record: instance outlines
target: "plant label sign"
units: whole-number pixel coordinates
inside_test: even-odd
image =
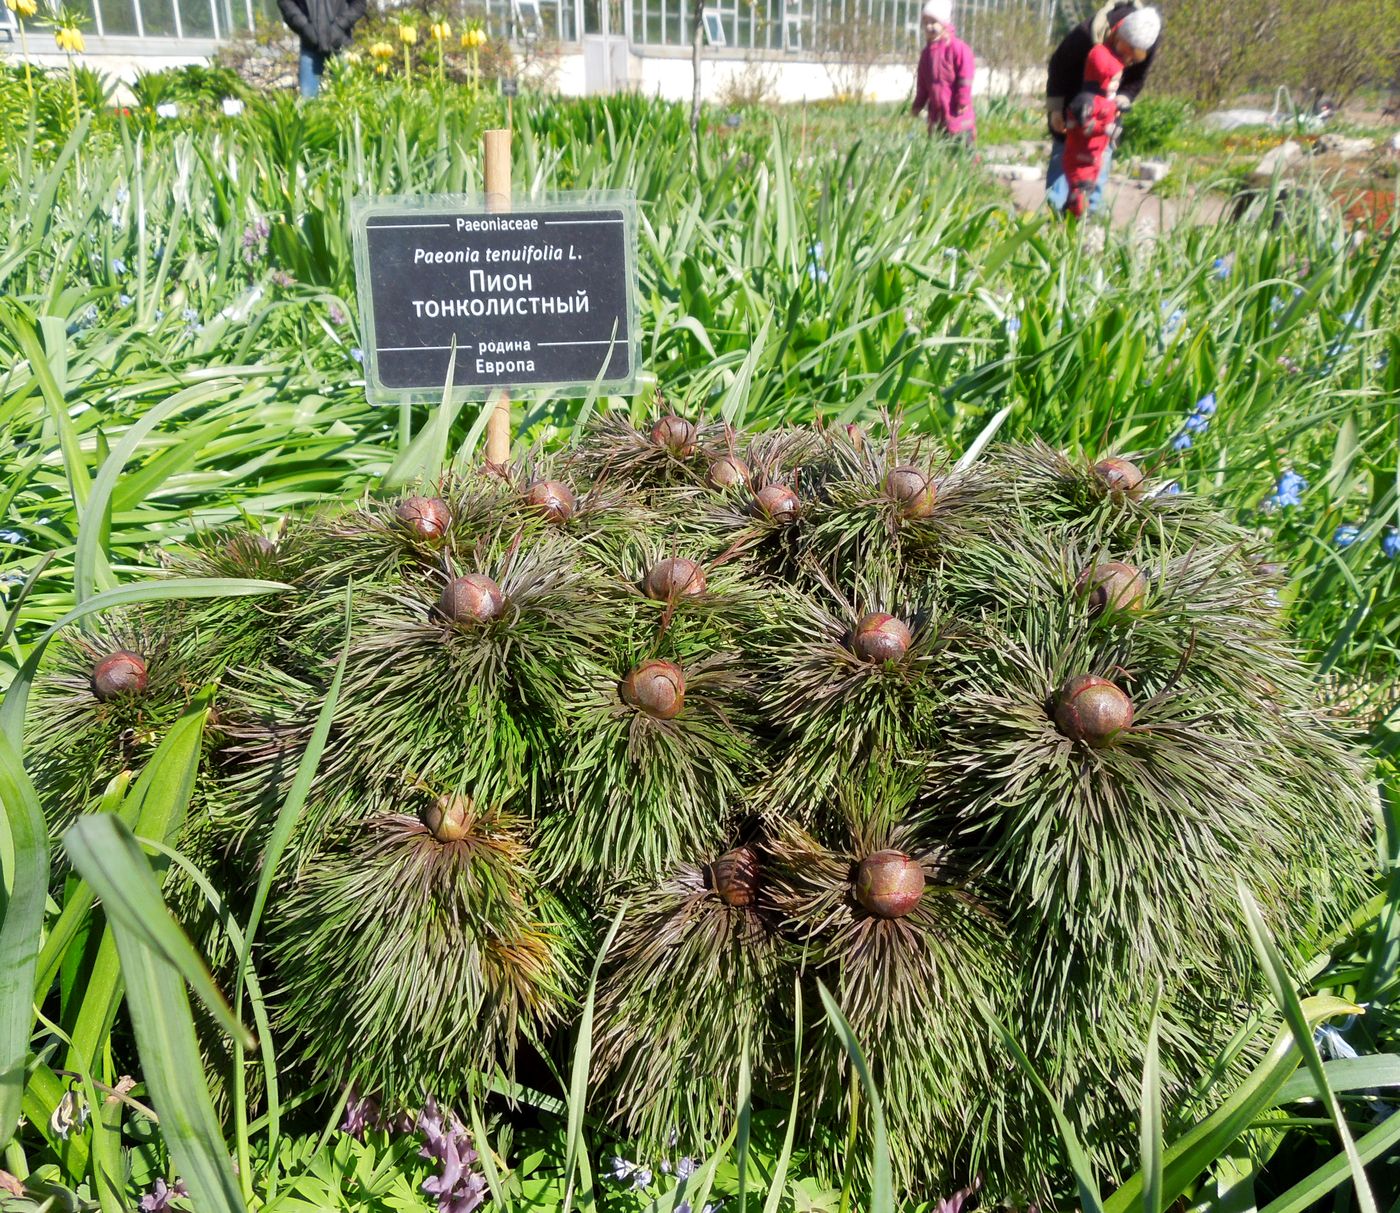
[[[579,201],[567,196],[505,212],[490,212],[480,202],[447,198],[379,198],[357,202],[351,210],[368,395],[375,400],[482,398],[499,388],[534,388],[575,395],[595,388],[615,395],[633,392],[637,375],[636,306],[636,205],[630,194],[591,194]]]

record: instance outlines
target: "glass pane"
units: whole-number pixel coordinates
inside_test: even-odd
[[[174,0],[139,0],[141,8],[145,37],[177,37],[175,18]]]
[[[134,0],[98,0],[101,9],[103,30],[106,35],[129,35],[134,36],[138,33],[135,15]]]
[[[210,0],[176,0],[179,4],[184,33],[186,37],[212,37],[216,35]],[[143,0],[144,4],[150,0]]]

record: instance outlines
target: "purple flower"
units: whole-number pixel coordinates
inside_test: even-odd
[[[271,272],[269,276],[270,280],[279,287],[288,288],[295,285],[296,281],[295,277],[287,271],[278,269]]]
[[[189,1194],[183,1180],[177,1179],[173,1187],[167,1185],[163,1178],[157,1178],[153,1190],[139,1201],[139,1207],[142,1213],[167,1213],[171,1208],[171,1200],[178,1198],[187,1198]]]
[[[691,1157],[682,1157],[676,1165],[675,1172],[678,1179],[683,1181],[691,1177],[697,1169],[697,1163]]]
[[[931,1213],[961,1213],[963,1207],[980,1189],[982,1185],[982,1178],[979,1174],[971,1184],[949,1196],[938,1201],[933,1207]]]
[[[1333,536],[1333,542],[1340,550],[1350,547],[1360,538],[1361,532],[1359,527],[1348,523],[1338,527]]]
[[[378,1130],[383,1128],[383,1119],[380,1104],[373,1096],[360,1096],[353,1087],[347,1097],[341,1131],[362,1140],[366,1130]]]
[[[332,325],[339,327],[343,327],[347,322],[347,318],[344,312],[336,303],[332,302],[328,308],[328,317]]]
[[[1390,559],[1400,558],[1400,530],[1390,526],[1381,538],[1381,548],[1384,555]]]
[[[1210,392],[1196,403],[1193,409],[1195,415],[1206,417],[1213,416],[1217,410],[1217,400],[1214,392]]]
[[[436,1160],[442,1164],[442,1174],[424,1180],[421,1190],[436,1198],[440,1213],[471,1213],[486,1201],[487,1187],[484,1178],[472,1169],[478,1158],[464,1127],[453,1112],[443,1116],[434,1098],[425,1103],[417,1125],[425,1140],[419,1152],[421,1158]]]

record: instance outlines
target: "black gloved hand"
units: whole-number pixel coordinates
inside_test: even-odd
[[[1089,126],[1093,115],[1095,99],[1094,95],[1086,92],[1078,95],[1071,101],[1069,108],[1071,113],[1081,127]]]

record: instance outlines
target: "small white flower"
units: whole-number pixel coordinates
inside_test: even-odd
[[[174,119],[178,117],[178,105],[173,102],[167,102],[156,105],[156,113],[158,117]]]
[[[221,103],[223,113],[227,116],[238,116],[244,112],[245,104],[243,100],[231,97],[225,97]]]

